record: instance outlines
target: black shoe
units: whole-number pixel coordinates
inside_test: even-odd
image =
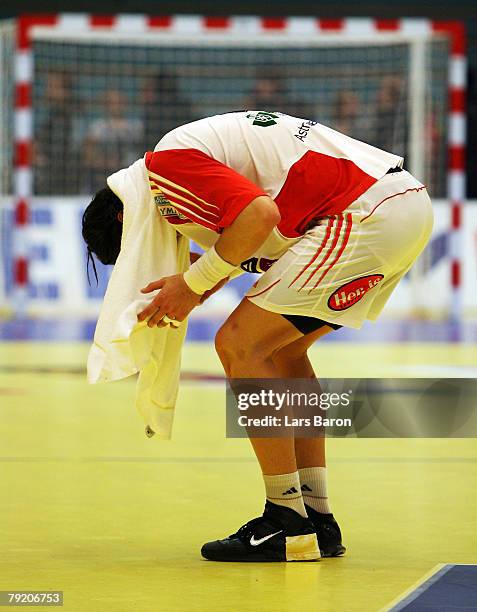
[[[267,501],[263,516],[254,519],[244,525],[234,534],[224,539],[210,542],[203,545],[201,553],[204,558],[215,561],[260,562],[283,561],[310,561],[319,559],[320,555],[315,529],[309,519],[302,516],[293,510]]]
[[[322,557],[330,557],[343,556],[347,549],[342,545],[342,538],[340,529],[333,515],[334,514],[323,514],[316,511],[309,506],[304,504],[309,518],[313,524],[317,534],[320,551]]]

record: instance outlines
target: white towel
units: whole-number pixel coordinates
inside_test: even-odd
[[[140,289],[152,281],[185,271],[189,261],[189,249],[188,240],[180,235],[159,215],[150,191],[144,160],[142,159],[108,177],[107,184],[123,203],[124,207],[121,249],[108,284],[87,362],[88,382],[93,383],[118,380],[139,372],[136,390],[136,406],[146,425],[146,435],[170,439],[174,410],[179,382],[181,350],[187,326],[185,321],[177,330],[170,327],[148,328],[146,322],[139,323],[136,316],[156,294],[141,294]]]

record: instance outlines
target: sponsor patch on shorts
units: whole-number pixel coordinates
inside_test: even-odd
[[[381,274],[373,274],[364,276],[349,282],[343,285],[333,292],[329,298],[327,303],[329,308],[334,311],[342,311],[352,306],[364,297],[364,295],[380,282],[385,276]]]

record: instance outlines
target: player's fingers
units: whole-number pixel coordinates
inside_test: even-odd
[[[159,295],[142,311],[138,314],[138,320],[141,321],[148,319],[151,316],[162,307],[161,306]]]
[[[162,320],[166,313],[164,309],[161,309],[157,310],[149,319],[147,325],[152,328],[162,321]]]
[[[141,289],[142,294],[143,293],[149,293],[155,290],[160,289],[164,286],[166,278],[162,278],[157,281],[154,281],[150,283],[145,287]]]
[[[143,321],[147,319],[156,312],[157,308],[158,308],[158,304],[150,304],[142,311],[137,315],[138,321]]]

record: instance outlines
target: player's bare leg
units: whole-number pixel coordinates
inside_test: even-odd
[[[202,555],[207,559],[221,561],[280,561],[317,560],[320,556],[316,531],[305,510],[296,463],[293,437],[276,439],[253,439],[252,443],[263,472],[267,499],[263,516],[246,523],[235,533],[225,539],[209,542],[202,547]],[[228,378],[276,378],[281,375],[272,358],[274,352],[299,338],[302,334],[281,316],[263,310],[244,299],[217,334],[216,348]]]
[[[307,353],[308,349],[318,340],[334,330],[328,326],[324,326],[321,328],[303,336],[279,350],[273,356],[273,360],[281,378],[305,378],[316,379],[316,375]],[[319,466],[326,467],[325,448],[325,437],[313,438],[309,438],[295,438],[295,455],[298,468],[303,468]]]
[[[294,439],[290,437],[272,439],[268,438],[251,438],[251,442],[262,469],[266,489],[267,501],[263,517],[246,524],[235,534],[226,539],[208,543],[202,548],[202,554],[207,558],[217,560],[275,560],[299,560],[313,560],[319,557],[316,526],[307,516],[301,491],[301,485],[296,460]],[[280,315],[263,310],[245,299],[232,314],[216,336],[216,347],[228,378],[281,378],[283,370],[280,366],[279,352],[302,338],[302,334],[288,321]],[[264,545],[263,549],[256,551],[257,542]]]
[[[325,445],[325,437],[310,438],[295,438],[295,454],[305,506],[308,515],[316,529],[322,556],[340,556],[346,551],[341,542],[341,532],[332,514],[328,499]],[[316,379],[313,367],[308,357],[307,352],[314,342],[333,330],[330,326],[325,326],[313,332],[307,334],[276,352],[273,356],[274,363],[279,370],[281,378],[305,378]]]
[[[232,378],[281,378],[281,370],[276,364],[273,357],[279,350],[302,337],[301,333],[289,322],[280,315],[261,309],[245,298],[218,332],[216,339],[216,349],[221,360],[227,377]],[[291,473],[297,470],[293,437],[283,438],[251,438],[251,442],[263,473],[267,475],[273,475]]]
[[[333,329],[327,326],[304,336],[288,321],[278,314],[263,310],[245,299],[232,314],[219,332],[216,339],[216,347],[228,378],[315,378],[315,373],[307,355],[307,350],[313,343]],[[298,467],[307,467],[311,464],[325,466],[324,439],[301,439],[281,438],[277,439],[257,438],[251,441],[264,474],[279,474],[294,470]]]

